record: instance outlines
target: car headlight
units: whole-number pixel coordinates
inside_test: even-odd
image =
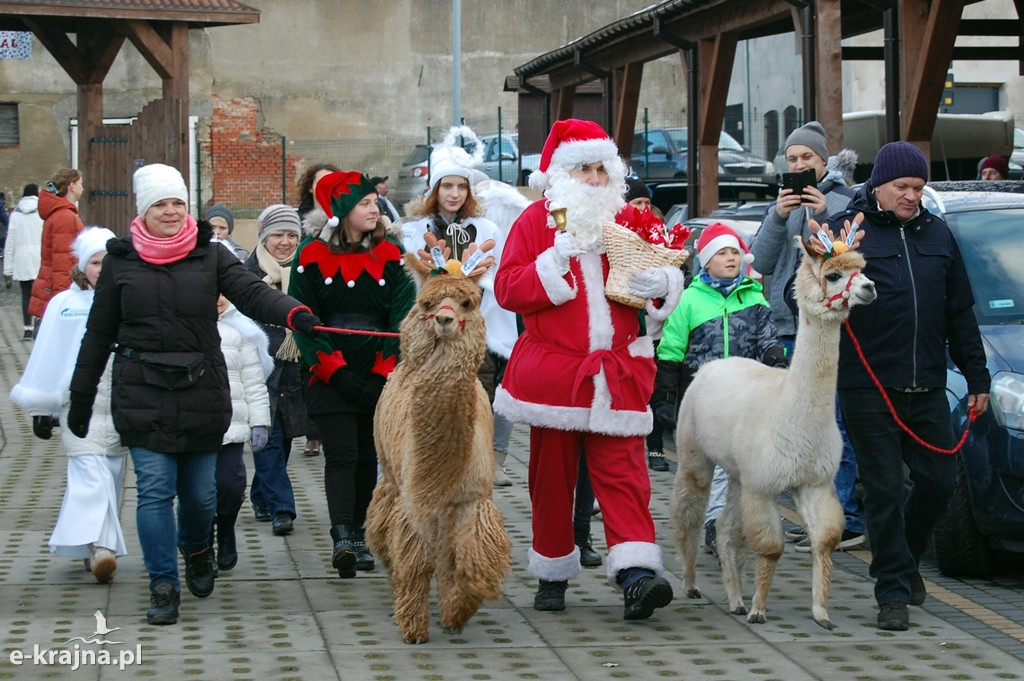
[[[999,372],[992,382],[990,398],[990,402],[995,420],[1000,426],[1016,430],[1024,430],[1024,375],[1010,372]]]
[[[775,174],[775,167],[773,163],[769,161],[765,165],[764,173],[767,177]]]

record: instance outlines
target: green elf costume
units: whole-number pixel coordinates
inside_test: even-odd
[[[393,370],[399,354],[399,337],[373,334],[380,332],[396,332],[415,300],[415,286],[404,270],[402,244],[387,235],[376,204],[376,189],[366,176],[354,171],[338,171],[325,176],[316,184],[315,198],[326,215],[326,221],[306,220],[307,237],[300,245],[290,279],[289,294],[313,310],[326,326],[347,331],[323,333],[314,338],[292,336],[300,353],[300,366],[310,375],[305,395],[308,412],[320,432],[325,460],[325,487],[333,542],[332,564],[342,578],[354,577],[357,570],[373,570],[374,560],[365,544],[363,526],[377,478],[377,460],[373,431],[373,414],[388,374]],[[378,212],[376,228],[365,233],[351,227],[346,217],[367,196],[374,206],[360,208]]]

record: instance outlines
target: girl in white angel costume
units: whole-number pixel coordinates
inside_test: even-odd
[[[56,555],[82,559],[99,583],[110,582],[116,569],[116,557],[127,553],[118,513],[127,449],[121,445],[110,412],[111,360],[102,378],[86,438],[77,438],[68,428],[60,427],[61,441],[68,458],[66,489],[57,522],[49,541],[50,552]],[[65,422],[69,403],[69,385],[93,300],[95,286],[107,248],[107,241],[116,237],[108,228],[91,227],[80,233],[72,246],[79,263],[72,270],[72,287],[50,299],[33,350],[21,380],[12,390],[10,399],[28,410],[33,420],[33,430],[37,437],[49,439],[54,425]]]

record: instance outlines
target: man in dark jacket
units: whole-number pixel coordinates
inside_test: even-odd
[[[850,325],[869,366],[884,387],[896,415],[891,413],[846,333],[841,339],[838,386],[846,429],[855,449],[865,493],[865,513],[873,556],[869,572],[875,580],[875,598],[880,607],[878,628],[905,631],[910,623],[906,604],[921,605],[927,593],[917,565],[936,521],[943,515],[955,482],[956,458],[929,450],[901,432],[894,415],[925,442],[947,450],[955,444],[946,392],[946,350],[968,380],[968,406],[980,414],[987,409],[990,383],[982,341],[972,308],[974,301],[962,256],[947,225],[920,204],[928,173],[928,162],[920,149],[906,142],[893,142],[880,149],[871,176],[846,209],[827,221],[835,231],[863,212],[861,252],[868,261],[863,273],[875,283],[879,298],[870,307],[851,310]],[[904,464],[909,468],[912,488],[905,501]]]

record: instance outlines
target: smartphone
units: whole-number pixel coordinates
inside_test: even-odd
[[[792,189],[794,194],[802,194],[806,187],[815,185],[816,175],[813,168],[809,168],[801,172],[788,172],[782,173],[782,180],[781,189]]]

